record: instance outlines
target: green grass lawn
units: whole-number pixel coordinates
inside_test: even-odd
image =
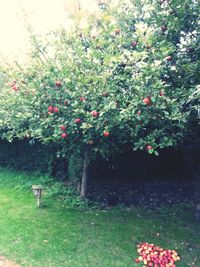
[[[36,207],[34,198],[30,189],[32,184],[42,181],[37,176],[0,169],[0,255],[4,255],[10,259],[15,261],[23,266],[44,267],[121,267],[142,266],[133,262],[133,258],[137,256],[136,249],[136,243],[144,241],[157,244],[167,249],[176,249],[181,256],[181,260],[176,266],[183,267],[191,266],[200,267],[200,225],[193,220],[191,208],[186,206],[179,206],[168,208],[164,208],[157,210],[126,209],[100,210],[92,210],[82,211],[63,207],[61,203],[54,201],[46,195],[43,196],[44,207],[40,209]]]

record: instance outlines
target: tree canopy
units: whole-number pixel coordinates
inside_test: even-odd
[[[114,5],[109,1],[99,1],[99,9],[96,14],[88,16],[86,26],[81,28],[80,19],[74,18],[75,26],[71,32],[61,29],[48,35],[46,40],[42,40],[31,32],[31,41],[33,46],[32,57],[28,66],[17,66],[13,69],[2,69],[0,125],[1,137],[10,140],[14,138],[29,138],[31,142],[38,140],[51,145],[56,144],[59,148],[58,155],[65,156],[73,151],[83,153],[88,147],[93,154],[99,153],[106,157],[119,152],[125,145],[130,147],[134,150],[145,150],[151,154],[158,154],[159,149],[170,146],[175,146],[182,140],[187,133],[191,114],[191,98],[195,99],[192,105],[199,113],[199,91],[200,77],[199,73],[200,65],[200,42],[199,38],[200,18],[200,7],[197,0],[168,0],[152,1],[148,0],[136,1],[126,0]]]

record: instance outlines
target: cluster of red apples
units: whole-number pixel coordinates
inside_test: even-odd
[[[16,83],[18,82],[15,80],[9,84],[11,88],[15,91],[19,90],[18,89],[18,87]]]
[[[50,115],[52,113],[58,113],[59,111],[58,107],[49,106],[48,109],[48,114]]]
[[[176,267],[175,262],[180,260],[180,258],[175,250],[165,250],[162,248],[153,244],[149,244],[146,242],[137,245],[137,251],[139,255],[139,257],[135,259],[135,262],[138,263],[143,263],[143,267],[147,266],[150,267]]]

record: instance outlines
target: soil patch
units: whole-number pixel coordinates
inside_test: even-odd
[[[21,267],[19,265],[13,262],[9,261],[6,257],[2,256],[0,256],[0,267]]]
[[[194,187],[192,183],[180,182],[166,182],[160,181],[158,182],[154,181],[150,182],[140,181],[142,182],[122,183],[108,183],[110,182],[99,184],[90,184],[88,192],[88,198],[101,204],[102,208],[110,206],[120,205],[154,209],[163,206],[168,206],[175,205],[183,203],[191,205],[194,201],[195,196],[194,193]]]

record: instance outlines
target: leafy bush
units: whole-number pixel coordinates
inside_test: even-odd
[[[61,182],[58,182],[54,183],[48,188],[47,197],[54,198],[56,198],[60,200],[62,204],[62,206],[70,207],[71,208],[90,209],[92,209],[97,208],[97,204],[93,202],[86,199],[82,199],[79,195],[79,193],[76,188],[73,184],[64,184]]]

